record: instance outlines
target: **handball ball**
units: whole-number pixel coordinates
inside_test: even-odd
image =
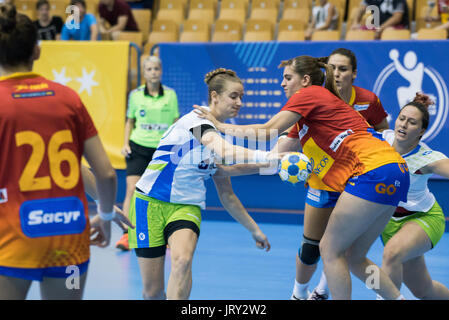
[[[306,181],[309,177],[312,171],[312,167],[310,162],[307,156],[302,153],[298,152],[293,152],[285,155],[282,159],[280,165],[279,175],[281,180],[295,184],[301,181],[302,182]]]

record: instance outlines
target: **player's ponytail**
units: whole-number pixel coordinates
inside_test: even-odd
[[[331,66],[327,64],[328,57],[317,58],[309,56],[299,56],[292,59],[282,61],[279,67],[291,66],[296,73],[302,77],[305,75],[309,75],[311,79],[311,84],[321,86],[325,83],[325,87],[335,95],[339,98],[342,99],[338,90],[336,87],[335,80],[333,74],[333,70]],[[323,73],[322,68],[326,69],[326,75]]]

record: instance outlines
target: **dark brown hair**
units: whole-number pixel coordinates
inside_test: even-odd
[[[282,61],[278,68],[289,66],[291,66],[295,73],[296,73],[302,77],[305,75],[310,75],[312,85],[322,86],[323,82],[325,82],[325,87],[334,94],[334,95],[343,100],[336,86],[335,81],[333,74],[333,70],[331,66],[327,64],[328,57],[317,58],[309,56],[300,56],[287,60]],[[326,71],[326,75],[325,76],[322,70],[323,67]]]
[[[227,81],[237,82],[242,84],[241,80],[233,70],[223,68],[219,68],[207,73],[204,80],[208,87],[208,103],[212,102],[211,101],[211,94],[213,90],[219,94],[225,91],[225,85]]]
[[[36,8],[38,11],[40,7],[44,5],[48,5],[46,6],[50,7],[49,1],[47,0],[39,0],[36,4]]]
[[[357,60],[355,55],[354,52],[348,49],[344,48],[337,48],[339,49],[335,49],[329,56],[329,57],[333,55],[338,54],[345,56],[349,59],[352,67],[352,70],[355,71],[357,70]]]
[[[429,124],[430,116],[428,109],[428,107],[434,103],[430,98],[430,97],[424,94],[418,93],[416,93],[416,95],[413,101],[406,104],[401,110],[405,107],[408,106],[413,106],[418,109],[421,113],[422,117],[421,119],[422,123],[422,128],[426,130],[427,130]]]
[[[5,67],[16,67],[29,62],[32,56],[34,48],[37,43],[38,37],[37,29],[33,22],[25,15],[17,13],[16,9],[13,5],[7,4],[0,4],[0,65]]]

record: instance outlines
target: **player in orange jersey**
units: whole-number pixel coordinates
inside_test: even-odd
[[[299,135],[303,151],[314,165],[314,172],[327,185],[341,194],[333,211],[320,244],[320,249],[331,294],[334,299],[351,299],[351,283],[350,270],[363,281],[367,280],[370,274],[366,271],[376,269],[380,277],[379,282],[380,286],[374,290],[386,299],[399,299],[403,298],[389,277],[377,266],[366,257],[368,250],[379,235],[392,215],[399,201],[405,200],[409,185],[409,176],[405,162],[395,150],[385,141],[378,137],[360,114],[342,100],[335,83],[332,67],[325,63],[327,58],[315,58],[307,56],[302,56],[280,63],[284,70],[282,86],[290,99],[278,114],[274,115],[267,123],[243,126],[221,123],[203,108],[196,106],[197,112],[214,123],[218,130],[240,137],[251,136],[269,138],[272,129],[282,133],[296,123],[301,129]],[[321,69],[326,68],[326,88],[322,87],[325,77]]]
[[[326,278],[323,272],[318,285],[310,294],[308,290],[309,281],[316,269],[320,258],[319,243],[326,227],[331,213],[337,201],[340,194],[323,183],[316,174],[312,174],[308,181],[307,191],[304,214],[304,229],[303,238],[296,259],[296,277],[291,300],[325,300],[329,298]],[[379,99],[373,92],[353,85],[355,79],[357,75],[357,62],[355,54],[350,50],[343,48],[338,48],[331,53],[327,63],[333,68],[336,86],[343,100],[359,112],[376,131],[388,129],[387,115]],[[300,146],[298,126],[294,126],[286,139],[281,139],[279,145],[279,151],[290,150],[299,150]]]
[[[129,223],[128,219],[113,210],[116,191],[116,174],[107,157],[92,120],[78,95],[69,88],[51,81],[31,72],[34,60],[38,59],[40,54],[36,28],[30,19],[24,15],[16,13],[14,6],[1,4],[0,9],[0,94],[2,98],[0,112],[0,144],[2,149],[0,160],[0,299],[25,299],[33,279],[41,282],[41,293],[43,299],[82,299],[90,253],[89,249],[91,232],[94,245],[107,246],[110,240],[111,221]],[[89,221],[81,171],[81,156],[86,158],[95,175],[99,200],[98,215]],[[66,279],[70,276],[72,281],[70,286],[66,286]]]

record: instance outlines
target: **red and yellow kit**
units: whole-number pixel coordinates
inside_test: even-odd
[[[375,126],[379,124],[388,115],[384,109],[378,97],[374,93],[370,91],[356,86],[352,86],[351,97],[348,104],[361,114],[371,126]],[[319,190],[336,191],[326,185],[325,185],[313,172],[308,180],[309,187]],[[295,138],[299,138],[299,129],[297,125],[289,132],[288,137]]]
[[[0,78],[0,142],[1,146],[0,165],[0,266],[23,268],[42,268],[82,264],[89,259],[89,227],[87,205],[81,176],[80,163],[83,152],[84,141],[98,134],[94,124],[78,95],[71,89],[32,73],[17,73],[10,76]]]
[[[342,192],[349,177],[362,174],[386,164],[393,163],[405,163],[398,153],[386,142],[374,137],[368,130],[370,127],[366,120],[352,107],[321,86],[311,86],[301,89],[291,97],[282,110],[296,112],[302,116],[297,125],[299,130],[298,135],[304,152],[312,162],[314,174],[328,186],[325,190]],[[294,137],[292,133],[288,137]]]

